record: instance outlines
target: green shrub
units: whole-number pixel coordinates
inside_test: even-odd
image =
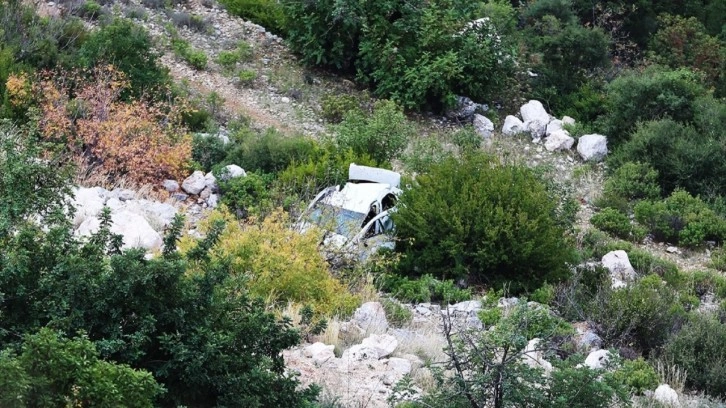
[[[606,208],[590,217],[592,225],[599,229],[609,233],[617,237],[624,239],[632,239],[636,240],[643,237],[637,237],[631,236],[633,228],[627,215],[613,208]]]
[[[237,75],[237,77],[241,84],[245,86],[249,86],[252,85],[257,78],[257,72],[253,70],[245,69],[240,71]]]
[[[611,196],[623,198],[629,201],[645,199],[653,200],[660,198],[661,191],[658,182],[658,171],[654,169],[647,163],[631,162],[625,162],[617,168],[611,176],[606,180],[603,186],[603,193],[606,197]]]
[[[349,112],[362,109],[361,100],[356,95],[342,94],[326,94],[321,99],[321,105],[322,115],[325,120],[331,123],[340,123]]]
[[[110,23],[91,33],[80,49],[80,65],[90,69],[102,63],[112,64],[124,73],[131,82],[130,96],[138,97],[143,94],[156,95],[155,91],[168,84],[170,80],[167,70],[159,62],[160,55],[153,49],[150,35],[144,28],[126,19],[116,18]]]
[[[264,173],[276,173],[285,169],[294,162],[303,162],[314,156],[318,148],[316,142],[309,138],[302,136],[286,136],[272,127],[261,133],[257,133],[244,128],[232,137],[236,140],[236,144],[228,152],[225,163],[243,165],[246,170],[257,171]]]
[[[691,126],[682,125],[669,120],[661,120],[640,125],[630,140],[610,158],[610,165],[619,168],[632,161],[641,161],[657,171],[657,181],[664,193],[670,193],[678,188],[682,188],[695,195],[702,195],[709,197],[726,194],[726,188],[721,181],[726,175],[726,165],[722,159],[726,151],[722,144],[723,136],[712,137]]]
[[[452,156],[454,152],[448,151],[442,147],[442,141],[435,135],[425,135],[413,138],[409,143],[409,147],[401,157],[401,160],[409,172],[422,173],[427,172],[432,166],[440,163],[445,159]]]
[[[711,266],[717,270],[726,272],[726,251],[721,247],[716,250],[712,251],[711,256]]]
[[[531,301],[537,302],[543,304],[548,305],[552,303],[555,297],[556,293],[555,294],[556,289],[554,286],[545,282],[542,286],[534,291],[529,297]]]
[[[665,358],[688,373],[685,383],[691,388],[704,391],[710,395],[722,397],[726,394],[726,325],[708,315],[698,314],[692,314],[687,322],[680,331],[670,338],[664,349],[663,353]]]
[[[191,14],[186,12],[169,11],[167,14],[168,18],[178,27],[186,27],[191,30],[196,31],[200,33],[206,33],[209,29],[210,23],[205,19],[198,15]]]
[[[349,72],[356,72],[359,81],[371,85],[376,96],[393,99],[407,108],[440,108],[455,103],[455,95],[467,95],[476,100],[482,100],[503,87],[511,76],[515,64],[512,47],[499,34],[490,20],[480,20],[475,24],[468,24],[477,18],[478,4],[461,0],[438,0],[427,2],[417,1],[415,5],[401,7],[381,1],[365,3],[343,3],[333,0],[310,2],[286,0],[282,2],[288,16],[288,38],[293,49],[300,54],[305,62],[312,65],[332,67]]]
[[[614,379],[622,384],[634,393],[638,395],[642,395],[644,391],[655,389],[659,385],[660,380],[654,368],[642,358],[634,360],[627,360],[623,362],[622,366],[617,369],[614,374]]]
[[[634,209],[636,220],[654,234],[656,239],[682,245],[688,247],[697,247],[703,245],[705,240],[713,240],[721,242],[726,238],[726,219],[719,216],[704,202],[699,197],[694,197],[682,190],[676,190],[667,198],[661,201],[642,201],[637,204]]]
[[[43,328],[36,334],[26,335],[22,344],[22,352],[16,357],[8,350],[0,351],[0,371],[10,368],[16,370],[12,377],[0,375],[0,389],[4,390],[0,402],[5,407],[38,406],[62,406],[71,401],[81,401],[85,404],[97,406],[123,406],[141,408],[153,407],[157,397],[165,391],[148,371],[135,370],[127,365],[108,362],[100,360],[96,345],[83,335],[73,339],[69,339],[47,328]],[[6,392],[13,389],[17,391]]]
[[[208,59],[203,50],[198,50],[194,48],[186,41],[178,37],[176,37],[171,39],[172,48],[177,56],[181,58],[194,68],[201,71],[207,67]]]
[[[454,144],[459,148],[461,152],[467,152],[473,150],[479,149],[481,145],[482,141],[482,137],[476,132],[472,126],[467,126],[463,128],[456,131],[451,134],[451,139]]]
[[[233,178],[226,181],[219,180],[219,186],[222,197],[222,203],[237,214],[241,218],[246,218],[253,215],[258,215],[272,210],[272,205],[270,189],[272,178],[270,175],[259,174],[254,172],[247,172],[247,176]]]
[[[381,165],[388,163],[401,154],[407,145],[415,130],[400,108],[393,101],[380,101],[375,104],[372,114],[368,115],[359,110],[349,111],[345,116],[341,124],[336,127],[336,141],[341,150],[351,149],[357,155],[367,154],[374,160]]]
[[[403,254],[399,267],[400,273],[415,276],[429,273],[443,279],[466,279],[471,283],[511,283],[513,292],[538,288],[543,281],[556,282],[567,274],[567,262],[572,260],[573,253],[564,229],[558,223],[555,204],[538,178],[528,169],[517,166],[499,164],[491,157],[481,154],[470,154],[463,157],[461,161],[449,158],[431,168],[430,173],[417,176],[415,187],[405,191],[399,201],[398,210],[393,214],[398,239],[397,250]]]
[[[236,15],[266,28],[267,30],[277,34],[282,34],[285,30],[287,18],[283,9],[279,2],[275,0],[221,0],[221,2],[230,13]]]
[[[692,121],[696,112],[695,103],[696,99],[706,94],[706,90],[700,83],[698,75],[684,69],[669,71],[654,66],[642,72],[633,72],[620,76],[608,85],[607,92],[608,114],[603,118],[604,134],[607,134],[612,145],[620,144],[628,140],[628,136],[638,123],[642,121],[655,120],[668,117],[677,122],[688,122]],[[644,160],[638,157],[631,161]],[[653,166],[660,171],[661,167]]]
[[[430,275],[424,275],[417,279],[412,279],[395,275],[387,274],[383,276],[383,282],[382,289],[401,301],[414,303],[433,302],[437,302],[446,304],[451,303],[455,303],[470,299],[471,295],[471,291],[457,288],[453,281],[449,280],[439,280]]]
[[[80,7],[74,13],[80,17],[85,18],[92,20],[96,20],[101,16],[103,11],[102,6],[94,1],[87,1],[80,5]]]
[[[407,308],[396,301],[390,299],[384,298],[381,303],[384,309],[387,320],[395,327],[401,327],[410,322],[413,317],[413,313]]]
[[[214,166],[222,162],[225,158],[227,154],[227,150],[228,146],[218,137],[216,135],[202,134],[196,134],[193,135],[192,144],[192,159],[205,171],[211,171]]]
[[[601,288],[601,294],[596,297],[596,301],[590,306],[593,320],[598,324],[600,335],[607,344],[630,347],[647,354],[665,344],[671,333],[685,317],[685,311],[681,303],[678,292],[671,287],[663,284],[661,278],[657,275],[649,275],[626,287],[615,290],[610,290],[608,285]]]

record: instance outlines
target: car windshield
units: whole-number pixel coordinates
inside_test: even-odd
[[[353,238],[361,229],[363,220],[365,219],[365,214],[331,206],[327,204],[317,203],[312,209],[307,218],[309,222],[313,223],[326,230],[332,231],[349,239]]]

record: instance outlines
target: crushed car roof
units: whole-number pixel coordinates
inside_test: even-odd
[[[352,183],[348,182],[340,191],[335,191],[323,200],[326,203],[333,206],[360,213],[367,214],[370,210],[371,204],[378,200],[383,198],[386,194],[394,192],[395,188],[388,184],[376,183]]]

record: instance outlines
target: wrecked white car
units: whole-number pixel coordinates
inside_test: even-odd
[[[297,229],[303,232],[315,225],[324,231],[323,246],[329,260],[339,256],[364,260],[381,248],[393,249],[394,245],[392,233],[394,226],[390,216],[402,191],[400,189],[400,174],[389,170],[350,164],[348,182],[343,186],[335,186],[329,187],[319,193],[304,212],[297,224]]]

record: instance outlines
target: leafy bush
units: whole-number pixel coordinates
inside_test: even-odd
[[[387,320],[395,327],[400,327],[404,325],[412,320],[413,314],[410,310],[396,301],[390,299],[384,298],[381,303],[384,309]]]
[[[253,70],[252,70],[244,69],[246,70],[242,70],[238,73],[237,77],[242,85],[247,86],[248,86],[252,85],[257,77],[257,72]]]
[[[278,1],[272,0],[222,0],[221,2],[230,13],[265,27],[267,30],[277,34],[282,34],[286,27],[287,17],[282,7]]]
[[[166,178],[179,179],[184,177],[191,157],[191,139],[180,125],[181,118],[177,109],[162,103],[151,104],[142,100],[123,102],[119,97],[131,86],[123,74],[109,66],[96,69],[89,80],[76,78],[74,98],[70,99],[70,89],[56,76],[57,83],[52,80],[45,80],[40,83],[37,93],[42,96],[40,103],[40,128],[42,136],[47,140],[61,143],[81,160],[87,160],[96,165],[95,171],[112,179],[124,177],[139,183],[155,183]],[[76,111],[66,108],[76,106]]]
[[[396,298],[404,302],[419,303],[428,302],[455,303],[470,299],[472,291],[458,288],[452,280],[439,280],[430,275],[424,275],[416,279],[389,274],[383,276],[383,283],[382,287],[386,292],[390,293]]]
[[[656,67],[651,67],[641,73],[635,72],[628,73],[619,77],[610,83],[607,88],[607,99],[608,113],[603,119],[604,134],[607,134],[613,146],[627,141],[629,135],[639,122],[644,121],[668,118],[678,122],[688,122],[692,121],[696,112],[695,100],[706,94],[706,90],[700,83],[699,76],[685,69],[671,71]],[[661,171],[660,166],[654,166],[657,170]]]
[[[645,236],[645,232],[638,226],[632,225],[628,216],[617,210],[612,208],[606,208],[591,217],[591,224],[597,228],[623,239],[630,239],[634,241],[640,241]]]
[[[415,138],[409,142],[409,146],[402,156],[401,159],[407,170],[417,173],[425,173],[434,165],[439,164],[445,159],[452,156],[453,152],[449,151],[443,147],[440,138],[436,135],[423,135]]]
[[[663,193],[670,193],[680,187],[695,195],[710,197],[726,194],[726,186],[722,181],[726,174],[726,164],[722,158],[726,152],[724,135],[717,130],[721,125],[726,124],[726,104],[720,110],[717,102],[699,101],[693,105],[699,109],[699,117],[711,114],[712,122],[705,126],[694,127],[677,123],[670,120],[662,120],[644,123],[639,126],[627,143],[612,156],[609,162],[615,169],[627,162],[639,161],[652,167],[658,174],[657,179]],[[721,120],[719,124],[719,112]]]
[[[511,282],[513,291],[537,288],[543,281],[556,282],[566,274],[567,264],[572,258],[571,248],[563,228],[559,226],[555,213],[556,209],[545,188],[531,171],[522,167],[498,164],[493,158],[478,153],[464,156],[460,162],[452,157],[433,167],[428,174],[419,175],[413,188],[404,192],[400,199],[397,212],[393,214],[398,239],[397,250],[403,255],[399,268],[401,274],[419,276],[428,273],[440,278],[466,279],[472,283],[498,283]]]
[[[251,60],[253,54],[253,50],[249,43],[241,41],[234,50],[226,51],[220,51],[217,57],[216,62],[227,70],[231,70],[238,62]]]
[[[636,220],[654,234],[656,239],[690,247],[702,246],[705,240],[713,240],[721,242],[726,238],[726,219],[720,217],[704,202],[699,197],[694,197],[682,190],[677,190],[663,201],[641,201],[634,208]]]
[[[186,27],[191,30],[196,31],[200,33],[206,33],[209,28],[209,22],[200,16],[184,12],[168,11],[167,15],[172,22],[178,27]]]
[[[203,232],[208,231],[216,220],[226,220],[226,227],[221,234],[212,259],[229,260],[229,273],[243,280],[244,286],[254,295],[260,296],[275,304],[285,304],[292,302],[311,306],[315,312],[324,315],[349,314],[361,303],[358,298],[350,294],[347,290],[337,279],[333,277],[325,259],[317,249],[321,237],[314,233],[301,234],[289,228],[287,216],[277,211],[258,224],[249,223],[244,225],[236,223],[229,214],[217,212],[212,214],[202,227]],[[190,243],[185,243],[181,248],[188,248]]]
[[[225,158],[227,154],[227,147],[222,139],[215,135],[203,134],[198,133],[193,135],[192,144],[192,160],[197,164],[205,171],[211,171],[214,166],[222,162]]]
[[[272,177],[268,175],[263,175],[253,172],[247,172],[246,177],[239,177],[224,181],[219,181],[219,187],[222,194],[222,201],[229,209],[233,211],[241,218],[246,218],[249,216],[260,215],[272,210],[273,204],[272,204],[270,188],[272,181]]]
[[[287,136],[270,127],[262,133],[258,133],[245,129],[238,132],[233,136],[236,140],[234,148],[229,151],[225,163],[243,165],[246,170],[268,173],[275,173],[285,169],[292,163],[304,161],[316,154],[317,144],[312,139],[302,136]]]
[[[678,333],[671,338],[666,345],[663,353],[666,358],[687,372],[686,384],[695,389],[702,390],[711,395],[721,397],[726,395],[726,339],[726,325],[708,315],[692,314],[689,320]]]
[[[361,109],[361,101],[356,95],[340,94],[326,94],[321,99],[321,105],[322,115],[324,119],[331,123],[340,123],[349,112],[359,110]]]
[[[644,391],[655,389],[659,385],[660,380],[654,368],[642,358],[634,360],[625,360],[622,365],[614,374],[614,379],[622,384],[636,394],[642,395]]]
[[[204,51],[193,48],[188,42],[178,37],[174,37],[171,41],[172,48],[175,54],[194,68],[198,70],[206,69],[208,61],[208,58]]]
[[[67,404],[85,404],[97,406],[120,406],[140,408],[153,407],[156,399],[164,390],[149,372],[132,369],[126,365],[112,363],[101,360],[95,345],[85,335],[70,340],[47,328],[43,328],[36,334],[26,335],[21,346],[22,352],[16,356],[9,350],[0,351],[0,371],[6,375],[0,375],[0,389],[4,390],[0,398],[0,404],[4,407],[47,406],[63,406]]]
[[[660,198],[660,187],[658,183],[658,171],[654,169],[647,163],[633,162],[625,162],[616,169],[612,175],[605,182],[603,186],[603,193],[606,198],[611,197],[622,198],[628,201],[647,199],[654,200]]]
[[[87,68],[93,68],[103,63],[112,64],[125,74],[131,84],[124,96],[138,97],[142,95],[156,95],[162,86],[166,86],[170,80],[168,72],[159,62],[159,54],[153,49],[150,35],[144,28],[126,19],[116,18],[110,23],[93,32],[83,44],[80,50],[80,63]]]
[[[380,101],[375,104],[372,114],[367,115],[359,110],[350,111],[345,116],[341,124],[336,127],[336,141],[341,150],[351,150],[358,155],[368,154],[373,160],[382,165],[399,156],[414,133],[414,128],[398,106],[393,101]]]
[[[503,86],[512,74],[514,65],[513,47],[506,44],[489,18],[476,20],[477,4],[460,0],[417,1],[413,5],[399,6],[380,1],[368,3],[342,3],[332,0],[305,2],[286,0],[283,4],[288,15],[288,38],[293,49],[300,54],[305,62],[312,65],[332,67],[345,71],[356,71],[359,80],[371,85],[376,96],[393,99],[407,108],[444,107],[454,103],[456,95],[467,95],[477,100],[485,98]]]
[[[649,275],[626,287],[616,290],[609,290],[609,285],[602,286],[600,294],[592,305],[590,310],[593,319],[599,326],[598,332],[605,342],[619,346],[630,347],[647,354],[663,345],[685,317],[685,311],[679,300],[679,293],[671,287],[663,284],[661,278],[656,275]]]
[[[711,266],[717,270],[726,272],[726,252],[722,247],[718,249],[711,252]]]

